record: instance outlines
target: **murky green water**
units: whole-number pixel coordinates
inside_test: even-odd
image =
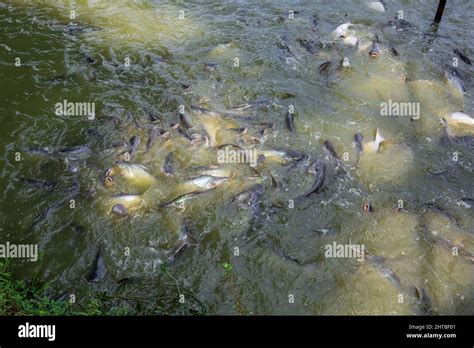
[[[467,93],[463,96],[443,81],[443,65],[453,62],[455,48],[472,58],[474,3],[467,1],[449,2],[437,36],[426,35],[437,6],[434,1],[393,1],[382,14],[367,8],[364,1],[75,1],[13,1],[0,2],[1,158],[0,242],[39,244],[40,261],[14,260],[16,275],[21,278],[38,277],[51,283],[51,296],[75,293],[80,300],[103,290],[115,295],[128,277],[149,296],[171,296],[177,308],[200,307],[190,296],[182,306],[175,289],[157,280],[164,263],[180,285],[189,289],[216,314],[474,314],[472,249],[473,211],[473,148],[462,144],[443,145],[440,118],[457,110],[473,115],[471,67],[460,60],[458,69],[466,76]],[[213,191],[192,198],[181,207],[158,207],[161,202],[179,192],[180,184],[204,166],[217,165],[216,149],[192,143],[170,127],[179,121],[179,105],[192,115],[191,105],[200,105],[222,114],[245,102],[253,105],[218,127],[216,145],[242,140],[245,147],[260,150],[279,148],[295,150],[326,161],[326,176],[322,192],[301,199],[315,178],[301,169],[292,170],[268,159],[257,168],[265,178],[257,179],[247,165],[231,166],[237,174]],[[104,173],[124,150],[116,145],[127,140],[136,135],[142,139],[134,161],[145,165],[157,180],[145,194],[146,206],[124,220],[112,216],[107,205],[113,193],[103,186]],[[376,33],[387,50],[374,60],[365,51],[333,41],[330,33],[340,24],[350,21],[357,24],[354,30],[361,41],[370,42]],[[257,219],[231,199],[259,180],[265,185]],[[362,245],[375,259],[325,258],[325,246],[333,243]],[[71,162],[68,157],[28,154],[27,147],[47,148],[51,151],[81,145],[90,147],[93,153],[84,161]],[[420,102],[420,118],[381,116],[380,102]],[[353,143],[354,134],[360,132],[369,143],[378,127],[388,140],[380,153],[364,152],[359,161]],[[95,118],[55,115],[55,104],[65,101],[95,103]],[[169,252],[177,242],[183,224],[200,243],[171,258]],[[104,279],[94,284],[86,280],[99,246],[108,271]],[[400,32],[384,24],[400,11],[413,26]],[[169,131],[169,139],[161,138],[146,152],[149,129],[154,126]],[[296,134],[287,131],[284,118],[290,105],[295,111]],[[169,152],[173,152],[175,177],[165,176],[161,169]],[[262,122],[274,122],[264,143],[253,144],[251,137],[261,138]],[[53,188],[35,187],[21,178],[58,182]],[[323,147],[324,140],[330,140],[343,162],[335,161]],[[435,202],[456,219],[458,226],[437,209],[425,211],[427,202]],[[334,68],[327,81],[317,70],[327,60]],[[297,40],[312,40],[315,54],[310,54]],[[241,136],[222,129],[248,127],[248,133]],[[351,68],[336,69],[343,57],[348,57]],[[452,245],[461,246],[468,254],[453,255]],[[375,210],[369,214],[362,209],[364,202],[370,202]],[[429,306],[415,294],[424,290]],[[443,243],[443,239],[429,237],[433,232],[455,244]],[[76,9],[76,20],[69,20],[70,10]],[[120,186],[117,192],[130,193],[130,188]],[[399,55],[391,54],[388,47],[394,47]],[[152,125],[149,115],[160,118]]]

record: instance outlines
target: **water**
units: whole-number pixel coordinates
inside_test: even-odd
[[[0,3],[1,149],[0,241],[39,244],[41,256],[37,263],[15,260],[15,274],[22,279],[37,276],[51,284],[51,296],[74,292],[81,301],[101,290],[116,294],[119,279],[134,278],[152,297],[165,293],[175,308],[198,309],[198,302],[191,298],[181,306],[175,289],[160,278],[163,262],[171,274],[215,314],[424,314],[414,287],[426,289],[434,314],[473,314],[473,264],[426,237],[423,220],[424,203],[434,201],[455,216],[471,241],[474,222],[471,206],[460,199],[474,196],[472,147],[442,146],[439,118],[458,110],[473,115],[471,67],[459,60],[459,69],[469,78],[464,98],[443,81],[442,67],[453,60],[456,48],[473,58],[472,1],[449,2],[437,36],[426,35],[437,6],[431,1],[393,1],[382,14],[367,9],[364,1],[211,1],[203,2],[113,1],[76,1],[76,20],[68,19],[74,2],[14,0]],[[219,113],[240,104],[258,102],[259,106],[248,110],[252,118],[225,118],[232,127],[249,127],[249,137],[258,134],[258,121],[275,123],[261,149],[282,148],[297,150],[328,162],[323,192],[304,199],[296,198],[308,190],[314,178],[300,170],[290,171],[277,163],[267,162],[260,168],[268,178],[270,172],[279,185],[275,189],[266,178],[260,219],[255,223],[249,211],[229,201],[254,182],[237,177],[220,187],[186,202],[184,212],[179,206],[155,210],[157,204],[200,167],[216,164],[215,151],[198,144],[194,146],[172,129],[168,142],[160,138],[150,152],[145,152],[151,114],[161,118],[155,125],[167,129],[178,120],[178,106],[201,105]],[[136,161],[145,164],[159,181],[146,195],[146,206],[130,219],[113,219],[106,207],[110,194],[102,183],[104,171],[115,163],[120,150],[113,145],[134,135],[142,137]],[[387,51],[374,60],[367,53],[331,40],[333,28],[347,21],[357,23],[356,34],[368,43],[376,32],[384,45],[397,48],[398,57]],[[80,164],[79,173],[70,173],[63,158],[27,154],[25,147],[47,147],[52,150],[87,144],[94,154]],[[353,258],[325,258],[325,246],[334,242],[360,244],[384,262],[359,262]],[[378,127],[389,141],[379,153],[365,153],[359,161],[351,140],[358,131],[370,142]],[[421,118],[380,116],[380,103],[389,102],[420,102]],[[55,104],[65,101],[95,103],[95,118],[55,115]],[[94,285],[85,280],[100,245],[108,272],[104,280]],[[199,243],[170,260],[167,252],[177,243],[183,223]],[[400,11],[414,26],[399,33],[383,25]],[[36,188],[22,182],[21,177],[59,182],[54,189]],[[161,174],[167,153],[173,152],[176,177]],[[296,135],[285,129],[285,114],[291,105],[295,110]],[[342,160],[342,168],[323,149],[323,141],[330,139]],[[334,70],[327,81],[317,70],[324,61],[332,61]],[[317,43],[314,56],[306,51],[296,39],[312,40]],[[56,207],[33,229],[33,222],[48,206]],[[351,69],[335,70],[343,56],[349,58]],[[368,214],[361,209],[365,201],[371,203],[375,210]],[[221,144],[236,136],[218,132]],[[384,276],[393,270],[400,282]],[[242,173],[250,168],[239,165],[232,167]],[[80,185],[80,194],[73,196],[75,183]],[[405,212],[397,213],[395,208],[402,203]],[[451,228],[441,224],[440,235]],[[14,67],[16,57],[22,66]],[[460,151],[456,161],[452,152]]]

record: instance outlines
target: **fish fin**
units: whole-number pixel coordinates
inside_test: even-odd
[[[173,248],[171,252],[172,255],[175,255],[181,252],[185,247],[190,246],[195,246],[199,245],[199,241],[192,236],[188,233],[187,228],[184,227],[180,232],[180,236],[179,239],[177,243]]]
[[[186,234],[185,238],[184,239],[184,244],[188,246],[197,246],[199,245],[199,241],[195,238],[189,234]]]
[[[382,134],[378,128],[377,127],[376,132],[374,143],[375,150],[378,152],[380,150],[380,146],[386,139],[383,134]]]

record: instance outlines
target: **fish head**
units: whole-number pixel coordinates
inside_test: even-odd
[[[373,212],[373,207],[371,203],[369,202],[364,202],[362,207],[363,211],[367,213],[372,212]]]
[[[354,141],[357,143],[362,143],[362,142],[364,138],[364,136],[360,133],[356,133],[354,136]]]
[[[129,141],[132,146],[138,146],[140,143],[140,137],[136,136],[132,136]]]
[[[130,161],[131,158],[130,153],[131,152],[127,151],[119,155],[117,159],[120,161],[124,161],[126,162]]]
[[[380,44],[378,42],[374,41],[371,48],[369,52],[369,55],[374,58],[376,58],[381,55],[382,52]]]
[[[318,159],[312,163],[308,169],[307,172],[314,175],[322,174],[325,170],[325,163],[321,160]]]
[[[105,187],[109,188],[113,186],[114,182],[113,178],[111,176],[107,176],[107,174],[104,179],[104,183],[103,181]]]
[[[110,168],[106,170],[105,175],[107,177],[111,177],[115,175],[116,173],[117,175],[117,167],[115,166],[114,166],[110,167]]]

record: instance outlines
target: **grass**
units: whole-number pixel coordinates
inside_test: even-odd
[[[166,267],[162,267],[162,273],[158,280],[161,293],[156,293],[156,281],[134,284],[120,284],[116,286],[111,286],[111,290],[106,292],[97,292],[81,302],[72,304],[68,301],[51,300],[46,294],[48,285],[35,279],[27,281],[15,279],[9,261],[0,259],[0,316],[16,316],[20,315],[33,316],[51,315],[55,316],[76,315],[90,316],[97,315],[203,315],[208,313],[207,305],[200,301],[198,297],[189,289],[179,285],[175,278],[171,275]],[[171,279],[172,283],[161,282],[162,275]],[[186,299],[185,303],[179,303],[179,297],[183,293]]]

